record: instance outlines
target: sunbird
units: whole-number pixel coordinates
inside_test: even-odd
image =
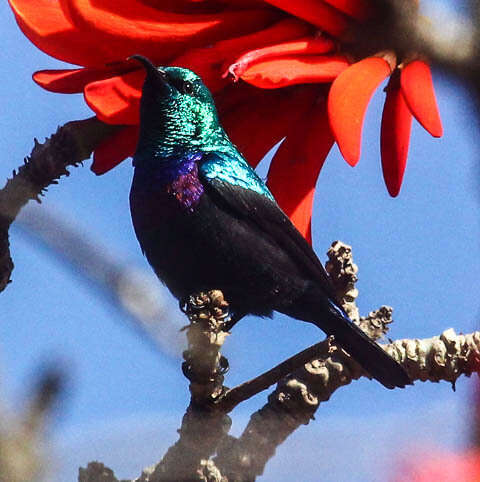
[[[131,214],[135,231],[142,250],[157,275],[179,301],[201,290],[220,289],[229,303],[233,324],[248,314],[271,317],[273,310],[297,319],[312,323],[329,335],[373,377],[388,388],[403,387],[411,382],[404,368],[350,320],[338,301],[328,274],[311,247],[280,208],[267,187],[232,143],[219,121],[212,95],[198,75],[188,69],[177,67],[156,67],[145,56],[133,55],[134,59],[142,63],[146,71],[140,106],[140,131],[138,144],[133,158],[134,174],[130,195]]]

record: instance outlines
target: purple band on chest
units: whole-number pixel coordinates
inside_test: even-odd
[[[167,184],[166,188],[167,192],[174,196],[179,203],[185,208],[191,208],[198,204],[200,198],[204,191],[204,189],[198,177],[198,168],[195,161],[188,163],[190,164],[188,169],[182,170],[174,180]]]

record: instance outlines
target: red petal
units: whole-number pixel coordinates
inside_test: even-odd
[[[285,136],[290,125],[295,122],[306,110],[316,96],[318,89],[307,86],[278,90],[265,91],[256,89],[244,84],[236,84],[223,91],[217,103],[222,124],[226,130],[233,143],[237,146],[250,164],[255,167],[268,151]]]
[[[130,125],[139,123],[139,106],[141,95],[141,91],[146,72],[142,70],[138,70],[129,73],[90,83],[85,87],[84,94],[85,99],[90,108],[95,112],[98,118],[104,122],[111,124],[128,124]]]
[[[165,63],[173,57],[193,46],[211,43],[220,39],[241,35],[263,28],[279,16],[269,9],[245,10],[224,10],[209,14],[179,14],[154,8],[134,0],[104,0],[100,2],[93,0],[60,0],[66,15],[83,35],[96,40],[99,49],[104,49],[104,63],[122,59],[136,53],[140,53],[154,60],[158,64]]]
[[[342,72],[349,66],[347,59],[341,56],[299,56],[297,57],[287,56],[280,58],[258,62],[249,67],[241,76],[242,80],[261,88],[272,89],[298,84],[331,82]]]
[[[261,31],[227,40],[222,40],[211,46],[202,48],[190,49],[182,55],[174,59],[171,64],[187,67],[194,71],[201,76],[203,80],[212,92],[216,92],[230,82],[222,77],[225,62],[230,63],[232,59],[243,52],[255,47],[269,45],[273,42],[277,42],[296,38],[309,32],[312,27],[304,22],[296,19],[285,19]]]
[[[312,33],[312,26],[296,18],[287,18],[281,20],[274,24],[262,30],[238,37],[220,41],[208,48],[212,48],[223,54],[228,54],[233,56],[240,52],[248,51],[248,50],[274,44],[280,42],[296,39],[302,36]]]
[[[334,142],[333,135],[329,126],[325,102],[323,99],[319,104],[312,106],[299,121],[295,123],[289,131],[286,139],[281,145],[272,161],[268,175],[268,185],[281,207],[305,238],[311,243],[311,220],[314,192],[318,176],[325,160]]]
[[[332,84],[328,98],[328,110],[330,123],[335,139],[344,158],[352,166],[356,165],[360,157],[361,139],[364,115],[369,102],[378,85],[391,73],[390,64],[381,57],[369,57],[352,65],[338,76]]]
[[[93,162],[91,169],[96,175],[101,175],[109,171],[125,159],[134,155],[138,139],[138,126],[130,126],[122,129],[106,139],[96,148],[94,152]]]
[[[262,48],[257,48],[248,52],[237,59],[235,63],[229,66],[227,74],[229,73],[233,75],[236,80],[239,77],[254,63],[284,56],[325,54],[331,51],[335,48],[335,44],[331,39],[324,37],[315,38],[314,36],[308,38],[300,39],[289,42],[286,42]]]
[[[226,4],[230,7],[239,8],[244,8],[259,7],[263,2],[260,0],[222,0],[222,2],[215,1],[195,0],[161,0],[161,6],[163,10],[180,13],[209,13],[218,11],[219,7],[219,3]],[[159,7],[160,1],[158,0],[141,0],[142,4],[150,5],[155,8]]]
[[[82,92],[84,88],[88,83],[103,79],[120,74],[127,69],[121,63],[118,68],[111,67],[101,68],[86,68],[58,70],[48,70],[38,71],[33,74],[33,80],[43,88],[51,92],[64,93],[77,93]]]
[[[40,49],[51,56],[72,63],[82,65],[103,64],[102,47],[95,38],[85,35],[78,31],[67,19],[59,5],[58,0],[8,0],[15,15],[17,23],[22,31],[28,38],[33,43]]]
[[[367,0],[323,0],[324,2],[329,4],[344,13],[348,15],[353,17],[358,20],[363,21],[367,19],[371,16],[372,12],[372,4]]]
[[[412,120],[412,115],[404,99],[402,92],[400,88],[399,76],[396,72],[391,78],[387,88],[387,93],[383,111],[381,131],[381,151],[383,175],[388,191],[392,197],[396,197],[400,190],[406,165],[408,153]]]
[[[341,36],[346,30],[348,26],[347,18],[337,10],[331,6],[317,0],[265,0],[266,2],[279,8],[318,27],[324,31],[336,37]]]
[[[172,64],[187,67],[197,72],[212,91],[217,91],[229,82],[221,79],[222,65],[227,57],[231,58],[246,50],[255,46],[262,45],[297,37],[309,32],[310,27],[305,23],[296,19],[285,19],[272,26],[259,32],[220,42],[210,47],[205,48],[191,49],[183,55],[175,59]],[[36,72],[33,77],[35,82],[45,89],[53,92],[68,93],[82,92],[86,84],[99,80],[125,73],[132,69],[131,65],[126,62],[120,62],[108,67],[61,70],[47,70]]]
[[[224,3],[236,8],[256,7],[260,6],[264,3],[263,0],[224,0]],[[149,0],[152,1],[159,1],[157,0]],[[194,2],[197,1],[195,0],[190,0]],[[177,1],[175,0],[170,0],[173,1]],[[202,0],[197,0],[198,1],[202,2],[200,1]]]
[[[417,60],[407,64],[401,71],[401,88],[407,104],[410,110],[419,123],[434,137],[442,137],[443,130],[436,100],[430,68],[424,61]]]

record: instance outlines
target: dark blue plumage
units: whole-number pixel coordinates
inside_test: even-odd
[[[156,70],[145,58],[137,57],[146,66],[147,76],[142,94],[140,139],[134,159],[135,171],[130,198],[133,223],[142,249],[156,273],[176,297],[181,299],[200,290],[221,288],[237,319],[247,314],[270,315],[274,310],[313,323],[329,334],[373,376],[388,388],[402,387],[411,382],[403,368],[353,324],[338,304],[328,276],[312,249],[277,205],[268,189],[232,144],[219,123],[211,95],[198,77],[186,69],[171,67]]]

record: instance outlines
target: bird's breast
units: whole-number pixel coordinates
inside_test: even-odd
[[[175,201],[177,205],[177,208],[184,209],[193,209],[198,203],[204,191],[204,189],[198,177],[198,168],[195,162],[192,167],[188,172],[179,174],[175,179],[165,184],[164,190],[166,194],[172,197]]]
[[[197,286],[193,273],[204,271],[198,268],[197,262],[199,258],[196,248],[197,242],[193,225],[198,224],[199,210],[204,192],[203,186],[198,178],[198,170],[196,164],[175,173],[147,174],[141,170],[136,169],[130,195],[130,205],[133,223],[138,240],[146,257],[158,276],[178,298],[182,296],[185,289],[188,293]]]
[[[204,191],[203,186],[198,177],[197,157],[192,157],[182,161],[166,162],[159,165],[136,167],[130,196],[132,215],[140,224],[161,223],[167,219],[192,210],[197,206]]]

